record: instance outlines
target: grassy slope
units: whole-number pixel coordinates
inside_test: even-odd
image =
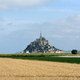
[[[0,57],[9,58],[20,59],[24,59],[35,60],[48,61],[60,62],[69,63],[75,63],[80,64],[80,58],[73,58],[65,57],[67,58],[63,57],[58,57],[61,56],[74,56],[71,54],[0,54]],[[76,54],[78,55],[74,55],[76,56],[80,55],[80,54]]]

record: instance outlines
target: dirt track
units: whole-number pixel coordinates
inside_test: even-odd
[[[12,59],[4,58],[0,58],[0,80],[80,80],[80,64],[74,64],[64,63],[52,62],[42,61],[30,60],[26,60]]]

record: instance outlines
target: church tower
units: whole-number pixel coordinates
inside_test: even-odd
[[[43,45],[42,36],[41,32],[40,35],[40,44]]]
[[[42,33],[40,33],[40,40],[42,40]]]

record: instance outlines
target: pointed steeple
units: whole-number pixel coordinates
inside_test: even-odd
[[[42,39],[42,33],[40,33],[40,39]]]
[[[40,33],[40,44],[43,45],[42,37],[42,33]]]

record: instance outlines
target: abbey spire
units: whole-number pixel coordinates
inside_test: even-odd
[[[42,33],[40,33],[40,38],[42,41]]]

